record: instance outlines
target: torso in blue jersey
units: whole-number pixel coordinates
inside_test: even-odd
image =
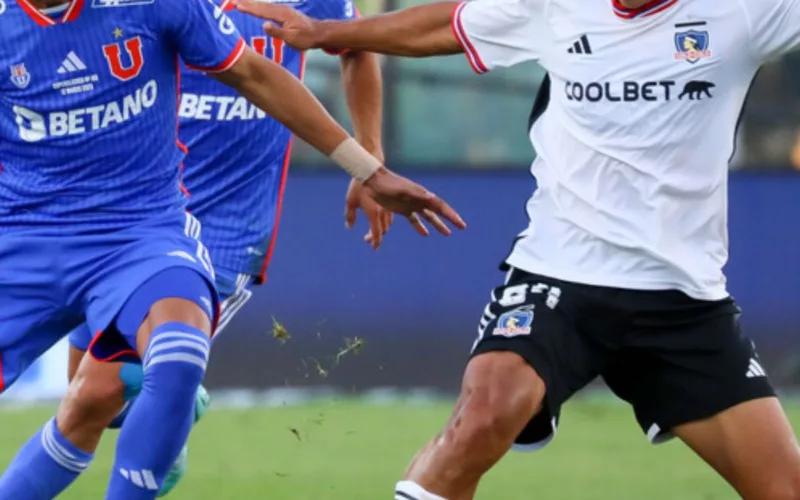
[[[213,80],[183,68],[181,77],[180,138],[189,150],[185,163],[184,182],[190,193],[189,209],[203,223],[203,240],[209,249],[215,268],[236,274],[263,275],[272,247],[289,156],[291,134],[285,127],[269,117],[231,90]],[[268,38],[264,33],[262,20],[239,13],[227,1],[221,6],[231,18],[247,42],[259,53],[282,65],[296,76],[302,78],[305,54],[284,45],[281,40]],[[294,7],[312,17],[320,19],[347,19],[355,16],[352,0],[274,0]]]
[[[207,0],[74,0],[59,17],[48,17],[25,0],[0,0],[0,71],[0,83],[0,232],[33,225],[61,225],[75,227],[128,223],[173,209],[180,210],[186,202],[179,185],[179,167],[183,154],[176,145],[178,56],[197,68],[220,70],[235,62],[245,46],[234,26],[218,7]]]

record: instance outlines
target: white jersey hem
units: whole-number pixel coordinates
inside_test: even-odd
[[[714,287],[703,290],[691,289],[674,282],[662,282],[650,280],[638,280],[622,276],[614,276],[580,273],[557,267],[544,262],[533,261],[528,257],[518,257],[515,251],[506,260],[507,264],[522,271],[568,282],[593,286],[646,291],[660,291],[677,290],[696,300],[709,301],[717,301],[726,299],[730,296],[725,287]]]

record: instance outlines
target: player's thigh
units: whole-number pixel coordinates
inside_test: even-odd
[[[692,299],[678,292],[639,292],[627,299],[632,309],[637,311],[637,320],[626,344],[603,373],[603,377],[615,393],[632,404],[640,425],[651,441],[657,443],[673,437],[673,429],[679,425],[708,418],[744,402],[775,395],[757,356],[752,341],[741,333],[738,320],[740,311],[731,300],[703,301]]]
[[[166,323],[177,322],[198,328],[210,334],[218,319],[218,299],[214,282],[214,272],[206,249],[199,240],[199,224],[188,213],[144,223],[137,227],[106,259],[107,264],[89,292],[89,310],[87,316],[92,330],[101,332],[93,341],[90,348],[92,355],[101,360],[138,360],[138,353],[142,352],[153,329]]]
[[[252,275],[241,273],[237,273],[224,269],[216,268],[216,282],[220,298],[220,313],[215,335],[221,334],[235,316],[247,303],[251,299],[253,292],[249,289],[254,280]]]
[[[522,424],[514,429],[516,449],[533,450],[545,445],[552,439],[558,422],[561,405],[575,393],[597,377],[605,365],[608,354],[607,346],[602,340],[614,326],[595,314],[596,302],[589,287],[512,270],[505,285],[492,291],[492,301],[485,309],[478,328],[479,332],[463,382],[460,405],[480,405],[497,409],[506,408],[513,411],[515,421]],[[522,419],[517,421],[517,412],[521,412]]]
[[[0,240],[0,313],[0,392],[10,387],[35,360],[67,334],[70,328],[79,322],[78,311],[74,317],[61,303],[59,273],[43,248],[57,251],[51,238],[24,237],[5,234]]]
[[[727,409],[711,417],[676,426],[672,431],[717,471],[747,500],[800,500],[800,451],[792,428],[777,398],[767,397],[747,401]]]

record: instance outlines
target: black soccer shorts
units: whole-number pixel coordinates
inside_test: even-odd
[[[548,443],[555,433],[562,404],[597,377],[602,377],[615,394],[632,405],[638,422],[651,441],[655,443],[671,438],[670,431],[674,426],[706,418],[745,401],[775,395],[751,341],[741,333],[738,320],[740,312],[732,298],[716,301],[696,300],[678,291],[643,291],[576,284],[512,269],[505,284],[493,290],[492,301],[486,308],[479,324],[479,336],[473,347],[472,357],[494,351],[512,351],[524,358],[537,372],[546,384],[546,395],[542,411],[536,415],[516,440],[517,449],[536,449]]]

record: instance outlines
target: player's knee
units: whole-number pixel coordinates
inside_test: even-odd
[[[163,324],[154,329],[143,360],[144,378],[144,390],[167,391],[172,395],[170,399],[178,406],[194,402],[196,392],[204,376],[210,353],[210,339],[204,331],[184,323],[173,322]]]
[[[525,426],[541,407],[545,391],[544,384],[534,370],[516,354],[508,352],[492,352],[474,358],[468,366],[461,395],[461,409],[460,414],[447,431],[455,442],[466,448],[485,450],[487,455],[495,455],[506,451]]]

